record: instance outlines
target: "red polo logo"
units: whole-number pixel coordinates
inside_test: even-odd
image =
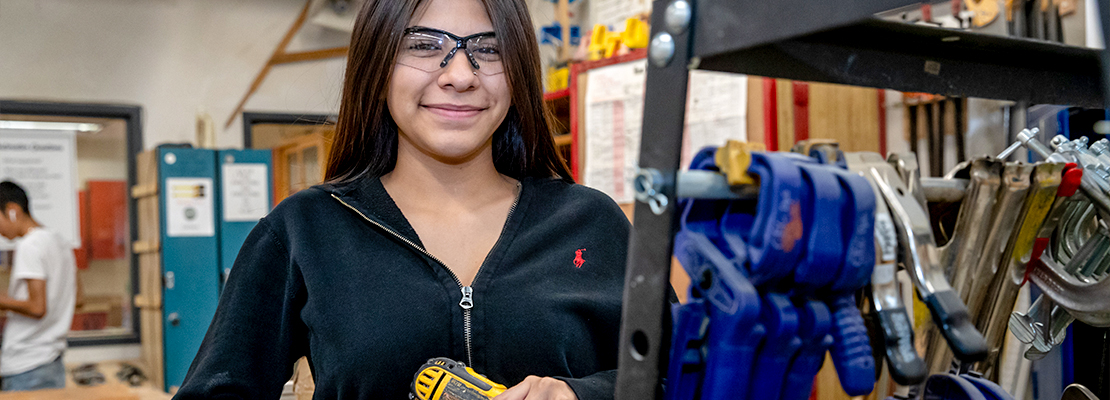
[[[574,265],[575,263],[576,268],[581,268],[585,261],[582,257],[582,253],[586,250],[584,249],[579,249],[575,251],[575,258],[573,261]]]

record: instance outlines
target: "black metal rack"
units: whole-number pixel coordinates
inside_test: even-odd
[[[666,208],[636,207],[630,244],[624,299],[616,398],[620,400],[661,399],[660,379],[666,370],[670,333],[662,329],[671,314],[667,298],[675,221],[675,179],[680,157],[689,68],[965,97],[977,97],[1033,103],[1103,107],[1106,66],[1099,63],[1110,53],[1037,40],[1002,37],[877,20],[875,14],[922,3],[908,0],[851,1],[847,0],[654,0],[652,18],[652,43],[649,50],[640,168],[659,171],[653,189],[668,200]],[[1110,26],[1110,0],[1098,0],[1103,26]]]

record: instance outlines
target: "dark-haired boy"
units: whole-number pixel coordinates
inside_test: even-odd
[[[13,182],[5,181],[0,184],[0,235],[10,240],[18,239],[15,251],[7,295],[0,295],[0,310],[9,311],[0,352],[0,373],[3,391],[32,390],[65,387],[65,376],[62,355],[66,347],[66,338],[74,313],[76,297],[76,271],[74,254],[63,238],[54,232],[44,228],[31,217],[29,200],[23,188]]]

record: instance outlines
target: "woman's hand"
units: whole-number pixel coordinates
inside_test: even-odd
[[[528,376],[519,384],[510,388],[498,396],[493,400],[579,400],[572,389],[563,381],[549,377]]]

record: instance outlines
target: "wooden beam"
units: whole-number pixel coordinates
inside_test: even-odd
[[[307,16],[312,0],[306,0],[305,4],[297,18],[272,54],[269,61],[263,67],[252,83],[247,92],[243,97],[237,106],[229,116],[225,125],[225,129],[229,127],[235,118],[241,111],[252,94],[258,89],[273,65],[273,60],[277,57],[285,53],[286,48],[303,24]]]
[[[569,0],[558,0],[556,8],[556,16],[561,28],[561,46],[559,47],[558,62],[567,62],[571,59],[572,51],[570,33]]]
[[[270,60],[270,64],[275,65],[318,60],[347,57],[348,47],[338,47],[318,50],[290,53],[284,53],[276,55]]]

